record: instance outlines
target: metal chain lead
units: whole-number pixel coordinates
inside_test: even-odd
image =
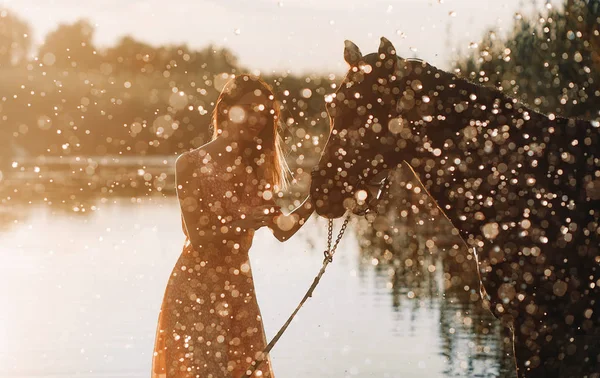
[[[349,213],[344,220],[335,242],[333,246],[332,246],[333,220],[331,219],[328,220],[328,249],[324,252],[325,258],[330,264],[333,260],[333,256],[342,237],[347,227],[351,214]]]
[[[332,258],[343,235],[350,220],[351,214],[349,211],[343,223],[335,242],[332,247],[333,222],[332,218],[328,220],[328,248],[325,252],[325,258],[321,269],[315,278],[311,286],[297,307],[279,331],[259,356],[259,357],[252,362],[242,378],[249,378],[254,372],[266,359],[268,354],[282,335],[305,302],[312,294],[325,271],[328,264],[332,262]]]
[[[325,260],[328,260],[328,262],[332,262],[332,256],[331,249],[332,243],[333,225],[333,221],[332,219],[328,219],[328,231],[327,248],[324,252],[324,256]]]

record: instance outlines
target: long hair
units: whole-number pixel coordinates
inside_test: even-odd
[[[282,139],[278,131],[280,124],[280,115],[279,104],[276,100],[272,89],[269,85],[257,76],[242,74],[231,79],[226,83],[217,100],[213,113],[212,122],[214,130],[212,140],[216,139],[223,131],[222,117],[226,115],[228,108],[234,106],[246,94],[259,91],[270,100],[271,108],[264,109],[269,113],[268,122],[258,136],[259,142],[250,152],[243,151],[249,158],[248,164],[271,186],[273,191],[285,190],[288,185],[287,173],[289,169],[283,155]]]

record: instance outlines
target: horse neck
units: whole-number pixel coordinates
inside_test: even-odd
[[[481,227],[496,217],[492,207],[483,205],[486,200],[493,199],[502,188],[502,169],[514,167],[514,155],[520,147],[540,140],[549,127],[548,118],[530,110],[497,91],[470,83],[451,74],[435,69],[422,78],[423,90],[415,95],[416,100],[411,121],[416,149],[408,162],[440,208],[465,239],[476,238],[481,232]],[[417,100],[428,98],[428,102]]]

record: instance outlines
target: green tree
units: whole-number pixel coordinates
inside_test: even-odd
[[[199,62],[203,68],[208,71],[217,73],[222,72],[235,72],[235,68],[239,66],[237,57],[229,50],[225,48],[220,48],[210,45],[205,48],[195,53],[195,61]]]
[[[476,52],[456,62],[456,68],[463,76],[486,85],[496,86],[543,112],[573,117],[596,118],[600,116],[600,0],[566,0],[562,7],[550,9],[546,14],[541,14],[531,18],[519,17],[507,38],[489,43],[491,31],[480,44]]]
[[[136,40],[128,35],[119,40],[116,46],[108,48],[104,55],[104,62],[112,65],[115,72],[144,73],[151,73],[160,68],[160,63],[158,57],[158,52],[156,48],[148,44]]]
[[[42,63],[46,65],[53,65],[60,68],[71,68],[84,69],[97,68],[100,60],[92,41],[94,30],[93,26],[88,22],[83,19],[72,24],[62,24],[55,30],[47,35],[44,43],[39,50],[39,57]]]
[[[30,28],[28,24],[6,9],[0,8],[0,66],[1,68],[17,65],[25,61],[31,46]]]

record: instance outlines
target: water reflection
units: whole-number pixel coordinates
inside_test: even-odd
[[[14,308],[0,316],[2,340],[21,340],[12,346],[0,345],[0,377],[77,373],[87,376],[146,376],[158,308],[166,280],[183,244],[176,201],[168,190],[138,189],[130,185],[102,186],[87,185],[85,181],[71,179],[71,185],[45,182],[43,190],[34,180],[0,182],[0,232],[3,242],[0,248],[4,268],[0,270],[2,294]],[[388,211],[374,219],[354,219],[355,234],[344,238],[335,259],[314,296],[273,352],[275,372],[281,376],[298,375],[298,350],[307,361],[300,374],[322,377],[339,375],[343,370],[348,377],[369,374],[392,377],[475,377],[513,377],[513,366],[498,323],[482,308],[477,291],[475,264],[451,233],[449,226],[407,176],[399,170]],[[255,268],[268,336],[273,336],[311,282],[320,265],[327,228],[323,219],[317,219],[292,242],[278,245],[264,234],[257,239],[251,253]],[[33,356],[43,356],[39,366],[25,366],[22,362]],[[48,313],[43,323],[34,320],[41,304]],[[57,339],[64,347],[56,348]]]
[[[453,231],[450,223],[441,215],[439,210],[422,190],[419,184],[408,170],[397,169],[393,174],[387,201],[381,205],[379,214],[360,221],[357,226],[358,238],[361,254],[361,271],[366,271],[373,267],[381,284],[389,288],[394,311],[400,312],[404,307],[415,308],[415,302],[429,310],[439,312],[439,334],[441,338],[442,353],[448,362],[444,371],[447,376],[486,376],[516,377],[508,335],[483,304],[480,298],[475,260]]]
[[[49,206],[54,214],[78,214],[84,216],[91,214],[115,198],[129,198],[133,203],[147,197],[175,196],[174,173],[175,156],[147,156],[143,157],[119,156],[109,157],[101,156],[85,158],[38,158],[31,161],[15,162],[13,167],[4,169],[0,178],[0,229],[8,227],[18,218],[26,215],[21,210],[18,214],[10,212],[12,207],[24,204],[35,206],[40,205]],[[298,206],[294,202],[305,198],[308,192],[306,166],[300,165],[294,167],[296,184],[284,199],[291,206]],[[304,164],[312,164],[307,160]]]

